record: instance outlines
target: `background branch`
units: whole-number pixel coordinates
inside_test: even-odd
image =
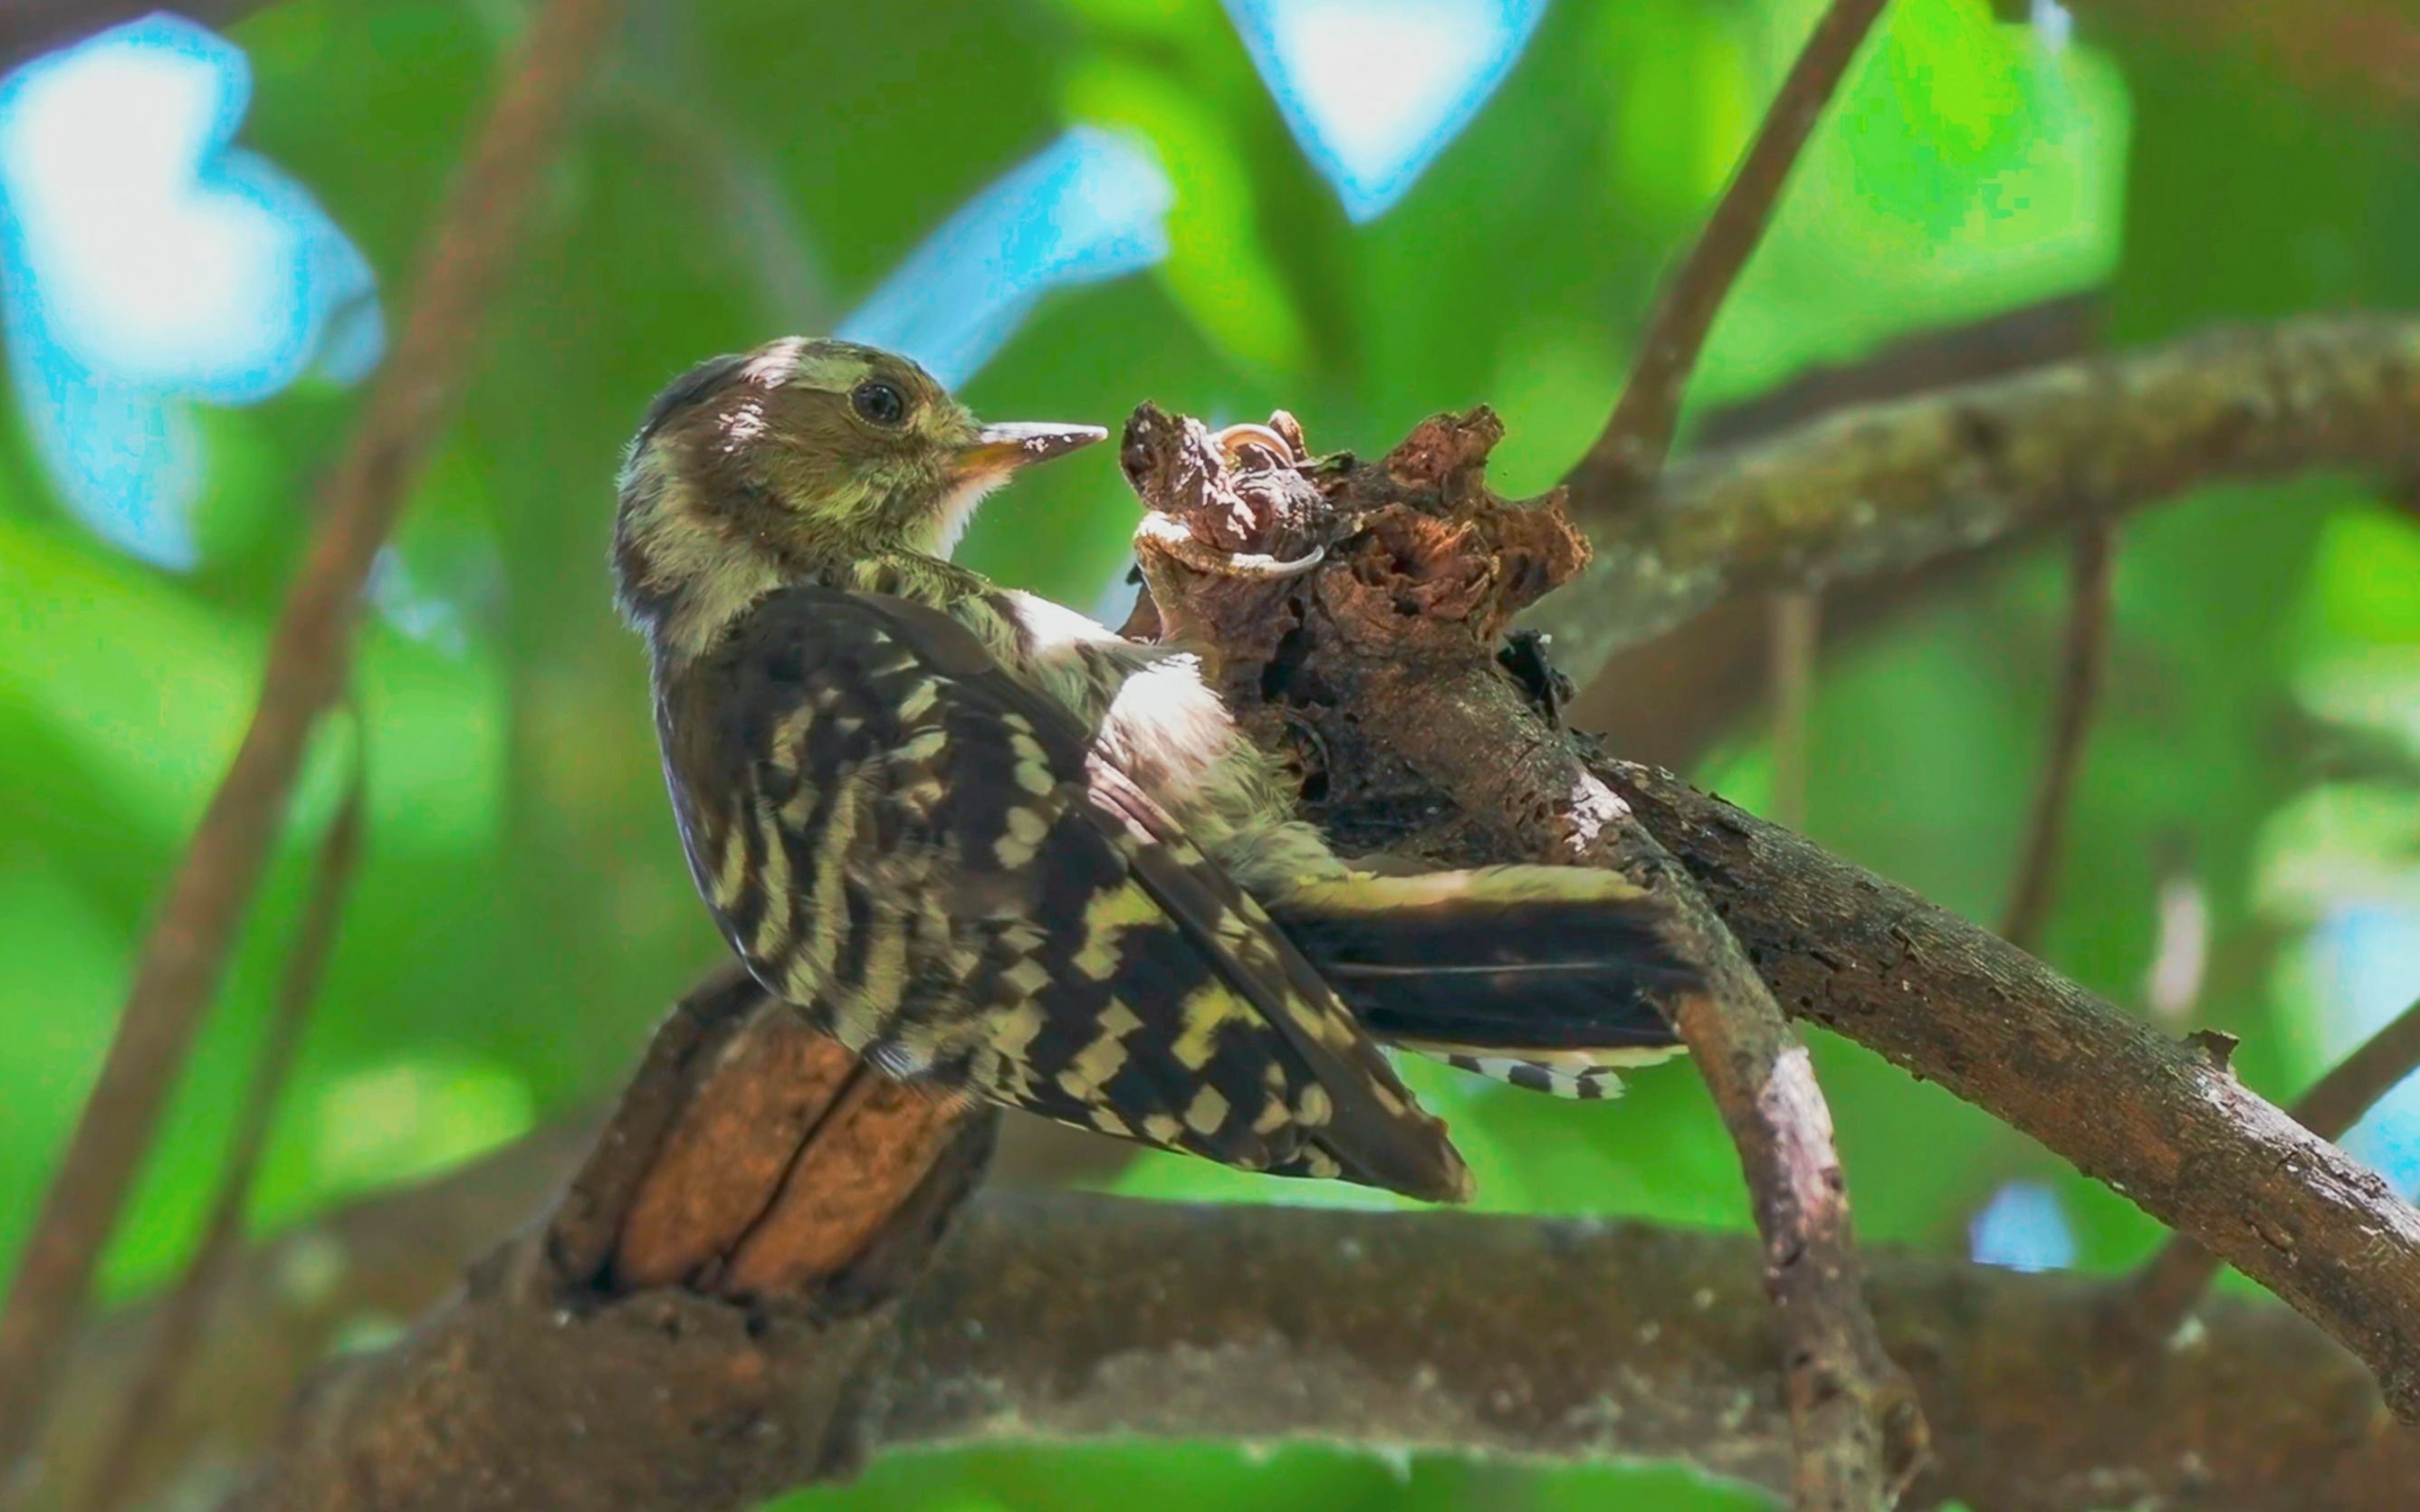
[[[166,1414],[190,1368],[207,1315],[241,1249],[246,1210],[256,1177],[336,937],[360,850],[366,772],[366,733],[356,711],[351,761],[343,798],[319,848],[310,896],[284,968],[264,1041],[258,1050],[209,1219],[187,1269],[160,1303],[145,1356],[116,1413],[94,1479],[78,1503],[87,1512],[110,1512],[132,1504],[132,1479],[146,1439]]]
[[[2102,299],[2096,292],[2064,296],[1897,339],[1853,362],[1817,366],[1765,394],[1714,411],[1693,428],[1693,443],[1701,449],[1737,447],[1788,431],[1843,410],[1998,377],[2082,355],[2098,346]],[[1604,734],[1609,746],[1640,760],[1683,770],[1772,690],[1771,616],[1751,597],[1723,600],[1668,631],[1616,650],[1581,687],[1569,715],[1574,726]],[[1973,573],[1989,553],[1955,555],[1913,571],[1838,587],[1823,598],[1816,649],[1852,638],[1907,613],[1943,583]]]
[[[1792,590],[1775,594],[1770,600],[1770,664],[1773,708],[1771,730],[1774,773],[1772,812],[1776,820],[1792,829],[1806,828],[1811,756],[1811,721],[1816,657],[1822,634],[1822,598],[1812,592]]]
[[[164,6],[139,0],[13,0],[0,14],[0,72],[4,72],[48,51],[71,45],[102,31],[163,9],[215,28],[225,28],[268,4],[271,0],[182,0]]]
[[[1688,256],[1661,296],[1616,407],[1591,447],[1567,477],[1576,510],[1590,520],[1624,508],[1659,475],[1671,446],[1685,391],[1717,315],[1761,238],[1791,170],[1886,0],[1831,0],[1761,121],[1758,132]]]
[[[2397,0],[2304,0],[2287,8],[2259,0],[2077,0],[2071,8],[2130,34],[2162,42],[2256,61],[2291,85],[2339,106],[2349,103],[2405,115],[2420,102],[2420,21]],[[2001,10],[2022,19],[2028,0],[2001,0]]]
[[[2080,774],[2106,667],[2114,592],[2115,543],[2108,526],[2094,521],[2078,527],[2073,539],[2070,577],[2070,603],[2044,764],[2030,808],[2000,933],[2005,940],[2027,951],[2038,952],[2040,933],[2050,914],[2074,786]]]
[[[2341,469],[2401,476],[2420,459],[2420,320],[2373,315],[2211,330],[2162,346],[2073,361],[1913,398],[1849,410],[1754,444],[1693,457],[1668,473],[1652,500],[1598,534],[1591,570],[1535,616],[1575,682],[1588,685],[1616,649],[1653,637],[1730,594],[1871,580],[2084,519],[2108,519],[2203,485]]]
[[[392,356],[375,377],[359,424],[321,493],[311,547],[271,641],[254,714],[224,780],[212,795],[140,955],[109,1052],[36,1220],[0,1316],[0,1478],[39,1431],[42,1392],[80,1318],[92,1272],[208,1005],[274,844],[312,728],[345,683],[361,592],[459,388],[534,204],[538,176],[563,136],[578,92],[602,50],[621,9],[615,0],[552,0],[542,8],[436,223],[425,268]]]

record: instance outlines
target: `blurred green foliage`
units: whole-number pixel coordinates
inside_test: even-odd
[[[1654,284],[1718,188],[1818,7],[1813,0],[1556,0],[1508,83],[1398,208],[1357,228],[1303,160],[1215,0],[941,0],[916,6],[658,5],[565,163],[474,388],[400,536],[390,590],[436,608],[442,634],[373,616],[364,634],[361,727],[332,722],[235,969],[107,1267],[115,1294],[158,1282],[197,1233],[343,749],[366,740],[372,780],[367,857],[256,1207],[264,1226],[463,1158],[608,1092],[672,994],[720,954],[678,862],[658,779],[637,647],[613,620],[602,566],[617,449],[655,388],[696,357],[830,322],[964,197],[1075,121],[1125,127],[1150,140],[1178,189],[1169,259],[1152,274],[1051,299],[969,391],[984,413],[1112,420],[1140,397],[1226,419],[1291,408],[1321,445],[1379,447],[1429,411],[1489,400],[1512,428],[1497,471],[1508,490],[1545,487],[1603,422]],[[2251,69],[2083,38],[2057,54],[1977,0],[1901,0],[1860,61],[1718,331],[1698,398],[1739,397],[1897,335],[2095,287],[2121,340],[2318,307],[2413,304],[2420,167],[2404,131],[2330,110]],[[2125,532],[2109,704],[2085,771],[2048,957],[2120,1002],[2137,1002],[2155,945],[2160,856],[2186,855],[2215,931],[2196,1020],[2246,1037],[2236,1064],[2255,1086],[2289,1094],[2325,1063],[2304,932],[2345,896],[2412,907],[2420,692],[2420,534],[2360,486],[2322,479],[2214,494],[2147,517]],[[0,1261],[12,1252],[102,1050],[147,912],[241,725],[264,642],[353,396],[323,387],[210,415],[201,568],[179,576],[120,558],[58,508],[18,431],[0,434]],[[1823,665],[1814,711],[1810,828],[1825,843],[1982,920],[1996,914],[2039,756],[2063,607],[2061,553],[2046,550],[1911,612]],[[309,183],[396,290],[518,17],[509,6],[296,0],[241,27],[259,82],[244,140]],[[1743,1508],[1758,1502],[1665,1469],[1578,1472],[1179,1445],[993,1450],[883,1462],[857,1488],[798,1498],[796,1506]],[[1563,1107],[1421,1069],[1498,1208],[1743,1225],[1736,1168],[1701,1091],[1685,1069],[1648,1075],[1617,1106]],[[2067,1203],[2086,1267],[2124,1265],[2157,1240],[2148,1219],[1948,1096],[1829,1039],[1818,1045],[1869,1239],[1958,1253],[1977,1207],[2013,1176],[2046,1181]],[[992,507],[968,552],[999,575],[1087,606],[1119,568],[1134,508],[1106,455],[1073,461]],[[1113,1185],[1159,1197],[1374,1201],[1144,1156]],[[1698,775],[1754,803],[1771,757],[1752,719],[1706,757]],[[2324,757],[2351,730],[2398,756],[2348,775]]]

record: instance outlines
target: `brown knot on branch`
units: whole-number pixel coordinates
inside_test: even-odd
[[[1564,513],[1560,489],[1536,501],[1507,501],[1486,483],[1486,460],[1505,430],[1489,408],[1429,417],[1386,456],[1366,464],[1350,452],[1313,454],[1293,415],[1218,429],[1144,403],[1126,423],[1121,463],[1147,511],[1135,543],[1147,594],[1127,631],[1177,643],[1202,655],[1212,681],[1261,743],[1291,755],[1318,819],[1346,850],[1419,854],[1434,860],[1483,860],[1492,844],[1461,820],[1475,806],[1468,792],[1442,802],[1436,782],[1413,771],[1384,729],[1366,725],[1361,714],[1393,679],[1459,669],[1528,692],[1528,702],[1550,701],[1554,674],[1531,653],[1527,676],[1509,680],[1497,662],[1511,619],[1587,566],[1590,549]]]
[[[1225,633],[1289,600],[1314,600],[1342,637],[1385,646],[1397,655],[1494,645],[1516,615],[1586,567],[1590,550],[1562,509],[1562,490],[1528,504],[1502,499],[1485,482],[1485,460],[1505,431],[1491,409],[1432,416],[1375,464],[1360,465],[1350,452],[1313,457],[1294,416],[1279,411],[1266,425],[1238,425],[1217,430],[1145,403],[1128,420],[1121,457],[1128,479],[1150,511],[1138,533],[1137,551],[1156,602],[1189,617],[1169,624],[1185,640],[1198,639],[1229,661],[1274,660],[1279,638],[1256,633],[1238,645]]]

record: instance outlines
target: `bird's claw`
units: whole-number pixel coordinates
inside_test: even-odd
[[[1236,553],[1226,557],[1226,571],[1232,575],[1266,580],[1283,580],[1302,575],[1317,568],[1325,560],[1326,547],[1314,545],[1304,556],[1283,561],[1264,553]]]
[[[1231,464],[1238,460],[1245,447],[1251,446],[1265,450],[1288,466],[1294,466],[1297,460],[1295,447],[1280,431],[1267,425],[1247,422],[1229,426],[1215,433],[1212,439],[1218,444],[1224,458]]]
[[[1300,558],[1281,559],[1262,553],[1228,553],[1195,536],[1183,522],[1163,514],[1147,514],[1139,528],[1139,536],[1182,564],[1208,574],[1264,581],[1280,581],[1302,575],[1318,567],[1325,560],[1326,547],[1315,545]]]

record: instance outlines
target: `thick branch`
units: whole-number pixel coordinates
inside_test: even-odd
[[[1623,762],[1599,768],[1689,869],[1785,1004],[2002,1118],[2260,1281],[2367,1362],[2399,1413],[2420,1413],[2420,1216],[2375,1174],[2242,1086],[2199,1050],[2156,1033],[1980,928],[1663,772]]]
[[[1761,443],[1693,458],[1668,473],[1652,502],[1598,538],[1596,563],[1580,584],[1550,600],[1535,623],[1553,632],[1563,669],[1585,686],[1614,651],[1672,628],[1727,595],[1782,587],[1814,587],[1896,573],[1992,542],[2085,519],[2108,519],[2203,485],[2341,469],[2400,475],[2420,460],[2420,319],[2359,316],[2215,330],[2156,348],[2077,361],[1919,397],[1849,411]]]
[[[876,1073],[733,966],[709,976],[659,1029],[635,1080],[552,1214],[472,1272],[467,1294],[391,1349],[357,1362],[301,1407],[232,1508],[354,1509],[743,1505],[794,1483],[843,1475],[861,1459],[894,1335],[897,1303],[984,1168],[995,1120]]]
[[[2323,1140],[2339,1141],[2379,1099],[2420,1069],[2420,1002],[2416,1002],[2313,1084],[2289,1112],[2295,1121]],[[2139,1272],[2123,1314],[2130,1327],[2149,1339],[2164,1340],[2190,1317],[2223,1262],[2190,1236],[2179,1234]]]
[[[1776,1355],[1751,1239],[1629,1224],[1153,1206],[1092,1197],[981,1196],[904,1316],[884,1445],[1161,1436],[1295,1440],[1579,1461],[1657,1457],[1779,1489],[1789,1475]],[[2086,1505],[2189,1504],[2207,1512],[2400,1512],[2420,1472],[2420,1437],[2394,1431],[2362,1369],[2273,1303],[2224,1300],[2208,1304],[2197,1342],[2154,1355],[2138,1375],[2095,1368],[2097,1327],[2117,1293],[2081,1277],[2015,1275],[1908,1255],[1873,1256],[1870,1285],[1885,1342],[1914,1367],[1938,1432],[1938,1458],[1909,1504],[1961,1499],[1978,1512],[2067,1512]],[[562,1138],[519,1146],[444,1183],[380,1198],[260,1248],[240,1270],[208,1333],[205,1389],[156,1427],[151,1456],[190,1466],[189,1492],[259,1442],[292,1380],[362,1320],[416,1314],[457,1285],[459,1253],[526,1214],[573,1155]],[[76,1404],[108,1400],[145,1324],[138,1315],[103,1330],[78,1354],[58,1455],[72,1485],[92,1443]],[[713,1338],[729,1380],[790,1370],[794,1338],[731,1328]],[[710,1434],[676,1432],[641,1446],[706,1478],[722,1448]],[[659,1331],[645,1348],[667,1364],[691,1343]],[[786,1444],[794,1484],[814,1473],[810,1444]],[[701,1512],[728,1503],[690,1494],[656,1512]],[[582,1340],[612,1326],[583,1316],[563,1326]],[[434,1328],[458,1327],[480,1302],[464,1299]],[[631,1423],[591,1422],[597,1439],[631,1431]]]
[[[1790,1485],[1774,1329],[1758,1298],[1760,1257],[1752,1242],[1630,1224],[1129,1205],[1098,1199],[985,1197],[974,1206],[961,1240],[910,1307],[894,1436],[917,1442],[1141,1433],[1260,1440],[1302,1439],[1561,1458],[1673,1457],[1778,1489]],[[2420,1442],[2393,1427],[2360,1372],[2311,1333],[2253,1303],[2213,1307],[2209,1336],[2138,1374],[2098,1373],[2094,1313],[2110,1290],[2082,1278],[2023,1277],[1894,1255],[1871,1264],[1883,1344],[1915,1368],[1919,1394],[1936,1408],[1941,1459],[1908,1499],[1920,1507],[1957,1498],[1978,1512],[2063,1512],[2107,1504],[2337,1509],[2406,1505]]]

